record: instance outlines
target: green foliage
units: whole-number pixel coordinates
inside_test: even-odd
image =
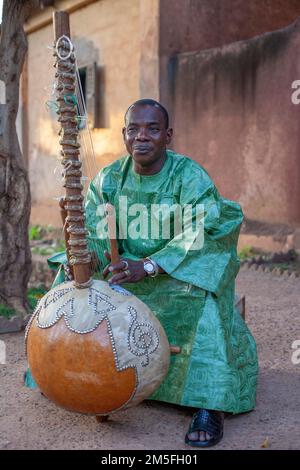
[[[29,240],[38,240],[42,239],[42,227],[38,225],[34,225],[29,228]]]
[[[0,316],[2,316],[6,318],[9,318],[15,315],[16,315],[16,313],[14,309],[2,304],[0,304]]]
[[[55,249],[57,252],[64,251],[65,251],[66,247],[65,245],[65,241],[63,240],[57,240],[56,244],[55,245]]]
[[[48,247],[43,247],[37,246],[32,248],[32,253],[35,254],[43,256],[49,256],[53,254],[56,250],[52,249],[54,248],[50,246]]]
[[[28,289],[27,294],[27,300],[30,312],[33,312],[37,304],[40,299],[47,291],[45,287],[43,286],[39,286],[41,287],[36,287]],[[15,315],[17,315],[16,311],[12,308],[9,307],[2,304],[0,304],[0,316],[2,316],[6,318],[10,318]]]
[[[46,235],[52,232],[53,231],[53,227],[50,225],[45,226],[37,225],[31,225],[29,229],[29,240],[40,240]]]
[[[35,254],[43,256],[48,256],[52,255],[57,252],[64,251],[65,249],[65,244],[64,240],[57,240],[56,242],[51,245],[41,246],[33,246],[31,250],[33,254]]]
[[[252,247],[247,245],[238,253],[239,258],[242,260],[244,260],[252,257],[256,255],[256,253]]]
[[[45,287],[43,286],[41,286],[37,288],[36,287],[28,289],[27,294],[27,299],[30,310],[33,311],[41,297],[43,297],[47,291]]]
[[[289,270],[291,267],[291,265],[287,263],[271,263],[272,268],[279,268],[283,270],[284,271]]]

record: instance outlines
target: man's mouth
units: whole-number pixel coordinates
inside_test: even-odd
[[[150,153],[148,152],[152,149],[148,146],[144,146],[140,145],[142,146],[135,146],[133,147],[133,151],[136,153],[143,154]]]
[[[148,147],[134,147],[133,149],[134,153],[137,153],[141,155],[145,155],[150,152],[151,149]]]

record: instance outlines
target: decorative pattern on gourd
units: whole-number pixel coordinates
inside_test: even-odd
[[[138,403],[152,394],[162,381],[167,372],[169,364],[169,344],[161,325],[147,306],[133,295],[121,288],[114,289],[105,281],[94,281],[91,287],[81,290],[74,288],[72,282],[63,283],[49,291],[39,302],[26,331],[26,343],[28,360],[32,374],[43,393],[57,404],[74,411],[95,414],[107,414]]]

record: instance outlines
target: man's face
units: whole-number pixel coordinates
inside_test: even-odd
[[[128,152],[132,157],[135,162],[142,166],[148,167],[152,165],[160,159],[164,157],[166,146],[170,143],[172,135],[172,129],[166,129],[166,125],[163,113],[159,108],[148,105],[136,105],[131,108],[128,113],[126,119],[126,127],[123,128],[123,138]]]

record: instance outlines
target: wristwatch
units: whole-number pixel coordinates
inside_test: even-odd
[[[143,260],[144,264],[144,269],[148,276],[152,277],[156,277],[159,273],[159,268],[156,262],[153,260],[149,258],[147,258]]]

